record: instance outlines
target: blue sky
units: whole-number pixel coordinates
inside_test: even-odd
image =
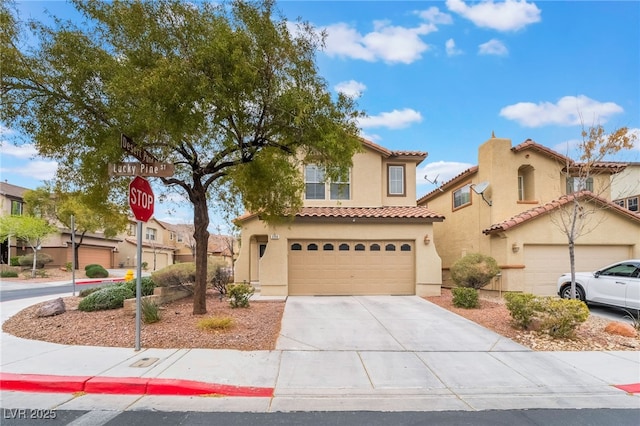
[[[418,197],[435,188],[423,176],[443,182],[477,162],[477,148],[495,132],[496,137],[510,138],[514,146],[528,138],[563,153],[580,138],[581,120],[587,126],[601,123],[608,131],[624,126],[640,133],[640,1],[533,1],[517,0],[473,2],[458,0],[436,1],[290,1],[278,2],[279,9],[292,21],[298,17],[327,32],[326,48],[317,58],[320,73],[333,91],[342,91],[358,98],[358,106],[368,114],[360,123],[363,136],[390,149],[421,150],[430,154],[419,167]],[[17,185],[34,188],[53,175],[55,164],[41,158],[28,146],[17,148],[3,142],[0,170],[1,179]],[[23,16],[43,17],[45,7],[58,16],[74,17],[72,7],[61,1],[37,2],[19,2]],[[619,158],[626,161],[640,161],[639,142],[634,150]],[[176,222],[163,210],[156,207],[156,218]]]

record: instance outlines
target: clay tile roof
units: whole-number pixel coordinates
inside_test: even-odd
[[[386,158],[391,157],[398,157],[402,156],[417,157],[422,160],[426,158],[428,154],[426,152],[418,151],[402,151],[400,150],[396,151],[392,151],[371,141],[367,140],[361,137],[360,139],[363,145],[367,147],[384,155]]]
[[[478,166],[474,166],[467,169],[462,172],[432,191],[422,197],[418,199],[417,204],[421,204],[433,197],[431,196],[438,194],[446,189],[456,185],[459,182],[478,172]]]
[[[573,163],[573,160],[543,145],[537,143],[531,139],[527,139],[522,143],[510,149],[514,152],[518,152],[529,149],[534,150],[546,155],[559,161],[563,163]]]
[[[588,197],[589,200],[634,220],[640,222],[640,215],[633,212],[609,201],[593,194],[589,191],[582,191],[577,193],[566,195],[540,206],[535,207],[519,214],[509,219],[491,226],[482,232],[487,235],[498,232],[506,231],[521,224],[553,211],[574,201],[575,198],[584,198]]]
[[[417,206],[388,206],[386,207],[303,207],[296,215],[296,217],[337,218],[391,218],[414,219],[426,219],[443,220],[444,216],[438,214],[425,207]]]

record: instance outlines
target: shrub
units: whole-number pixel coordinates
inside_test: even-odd
[[[84,267],[85,271],[87,271],[89,269],[97,267],[102,267],[102,265],[96,264],[89,264]]]
[[[492,257],[478,253],[470,253],[460,259],[452,265],[450,271],[452,280],[459,286],[479,289],[487,285],[500,271],[496,261]]]
[[[541,326],[541,330],[553,337],[565,338],[574,336],[576,328],[588,318],[589,314],[588,308],[584,302],[576,299],[561,299],[549,297],[539,299],[539,307],[543,315]]]
[[[160,321],[160,317],[159,308],[155,301],[146,298],[141,300],[141,309],[142,319],[144,323],[149,324],[154,323]]]
[[[478,293],[477,289],[473,288],[461,287],[457,287],[452,289],[453,301],[454,306],[468,309],[473,308],[477,308],[479,305],[478,299],[479,301]]]
[[[36,258],[36,269],[40,269],[44,268],[45,264],[49,263],[53,261],[52,257],[46,253],[37,253]],[[33,267],[33,253],[18,257],[18,262],[20,266],[29,267]]]
[[[0,272],[0,277],[5,278],[16,278],[18,277],[18,273],[15,271],[9,270],[4,271]]]
[[[191,262],[183,263],[170,265],[158,271],[154,272],[151,276],[156,286],[160,287],[177,286],[185,284],[190,284],[195,282],[195,263]]]
[[[224,330],[230,328],[233,324],[232,318],[226,317],[212,317],[208,318],[205,318],[198,321],[197,326],[200,330]]]
[[[66,262],[65,265],[65,270],[68,272],[72,271],[72,262]]]
[[[589,311],[585,303],[576,299],[560,299],[553,297],[541,297],[530,294],[508,293],[505,297],[507,301],[507,305],[514,323],[519,326],[526,329],[534,320],[540,322],[540,331],[556,338],[564,338],[573,336],[578,325],[586,320],[589,315]]]
[[[148,268],[148,262],[144,261],[146,262],[142,262],[141,264],[141,268],[144,270],[147,270]]]
[[[104,288],[109,287],[107,286],[97,286],[95,287],[85,288],[81,290],[80,289],[79,296],[81,297],[85,297],[91,294]]]
[[[141,277],[141,296],[145,296],[152,295],[154,292],[155,284],[152,277]],[[127,287],[134,295],[136,294],[137,280],[133,279],[134,280],[129,280],[122,283],[116,284],[118,285]]]
[[[222,295],[227,295],[227,286],[230,282],[232,275],[230,272],[229,268],[224,265],[220,264],[216,264],[212,273],[212,277],[210,281],[214,289],[218,291]]]
[[[111,285],[94,292],[81,300],[78,306],[79,310],[88,312],[92,311],[113,309],[122,308],[124,304],[125,299],[133,298],[135,296],[127,287],[119,285],[115,286]]]
[[[15,256],[10,258],[10,266],[20,266],[20,261],[19,263],[20,256]]]
[[[232,308],[243,307],[249,307],[249,301],[250,297],[254,294],[255,289],[250,284],[244,283],[229,285],[227,289],[227,294]]]
[[[85,273],[87,277],[92,278],[105,278],[109,276],[109,274],[107,270],[101,266],[99,265],[94,265],[88,268],[87,268]]]
[[[533,294],[523,293],[508,293],[503,296],[506,300],[506,306],[509,311],[515,325],[523,329],[527,329],[535,317],[535,302],[536,298]]]

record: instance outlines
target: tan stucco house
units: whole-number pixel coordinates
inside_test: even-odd
[[[439,295],[441,284],[441,260],[435,249],[433,223],[442,221],[444,217],[430,209],[416,205],[416,166],[428,156],[426,152],[394,151],[362,139],[363,150],[355,155],[349,175],[338,182],[325,182],[323,170],[311,163],[305,164],[300,171],[304,175],[306,189],[302,207],[289,222],[279,225],[268,225],[256,214],[246,214],[235,221],[241,228],[239,256],[235,264],[235,282],[252,282],[260,287],[262,295],[362,295],[395,294]]]
[[[556,281],[561,274],[570,270],[567,237],[557,225],[557,214],[568,207],[576,195],[593,207],[592,231],[580,236],[576,243],[576,267],[578,271],[591,271],[617,261],[640,257],[640,216],[611,202],[611,176],[624,170],[625,165],[620,163],[600,163],[595,168],[597,172],[586,184],[588,192],[576,192],[571,171],[576,164],[568,158],[530,139],[512,148],[511,140],[493,137],[479,147],[478,165],[468,169],[418,200],[418,205],[428,207],[445,215],[448,220],[434,225],[436,246],[443,262],[443,286],[455,286],[449,277],[449,267],[466,253],[479,252],[493,256],[501,267],[501,274],[486,289],[527,292],[542,295],[555,295]]]
[[[174,263],[175,238],[175,234],[165,227],[164,223],[152,218],[142,224],[142,243],[141,250],[143,266],[150,271],[156,271]],[[137,251],[137,222],[132,218],[130,218],[129,224],[122,238],[117,255],[118,262],[117,266],[123,268],[130,268],[138,266]]]

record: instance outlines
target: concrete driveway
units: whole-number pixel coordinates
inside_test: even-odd
[[[371,351],[454,352],[528,351],[529,349],[417,296],[290,296],[287,300],[282,321],[281,333],[276,345],[277,350],[344,351]]]

